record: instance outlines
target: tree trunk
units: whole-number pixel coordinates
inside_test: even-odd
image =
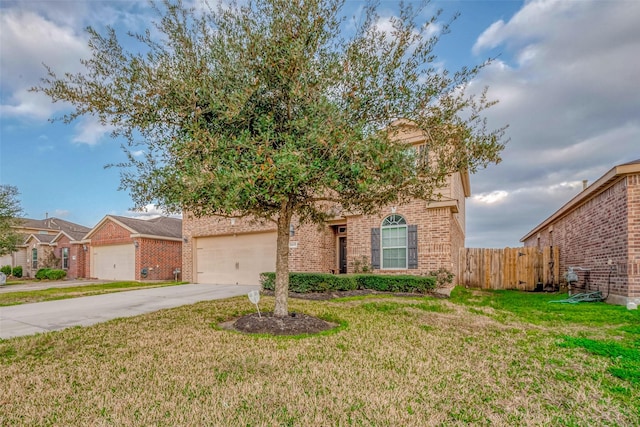
[[[288,207],[284,207],[278,219],[277,228],[276,270],[275,289],[275,300],[274,317],[284,317],[288,316],[288,299],[289,277],[289,250],[290,228],[292,213]]]

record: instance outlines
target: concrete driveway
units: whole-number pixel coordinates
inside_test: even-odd
[[[73,326],[87,326],[121,317],[129,317],[160,310],[205,301],[247,295],[250,290],[258,290],[260,286],[191,284],[118,292],[109,294],[4,307],[0,307],[0,335],[2,339],[64,329]]]

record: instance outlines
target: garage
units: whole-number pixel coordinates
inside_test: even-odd
[[[275,271],[277,237],[275,232],[196,238],[195,271],[196,283],[255,285],[259,284],[259,275],[263,272]]]
[[[106,280],[135,280],[135,249],[134,244],[125,244],[123,245],[113,245],[93,247],[91,261],[91,277]]]

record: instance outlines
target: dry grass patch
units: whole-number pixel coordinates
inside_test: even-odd
[[[290,300],[290,309],[315,316],[343,320],[347,326],[332,334],[301,339],[243,335],[218,328],[217,324],[253,311],[245,297],[228,300],[207,302],[88,327],[0,341],[1,374],[0,425],[116,425],[120,426],[281,425],[406,425],[411,426],[448,425],[638,425],[638,388],[607,374],[608,359],[558,345],[558,331],[511,320],[507,323],[469,310],[466,306],[427,298],[367,298],[345,301],[312,301]],[[260,308],[267,310],[273,306],[273,299],[264,297]]]

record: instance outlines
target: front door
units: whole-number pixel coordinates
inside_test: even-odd
[[[347,274],[347,237],[339,237],[339,274]]]

